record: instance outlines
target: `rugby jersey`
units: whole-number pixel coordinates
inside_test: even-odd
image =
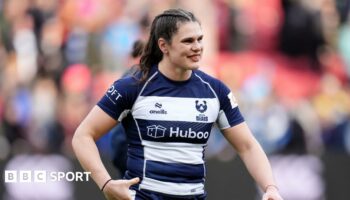
[[[108,90],[97,105],[109,115],[122,123],[126,131],[128,140],[128,154],[126,179],[141,177],[140,183],[131,187],[133,189],[144,189],[171,195],[182,195],[180,196],[204,194],[205,171],[204,150],[214,123],[221,129],[232,127],[244,121],[234,97],[230,91],[223,83],[199,70],[193,70],[190,78],[185,81],[174,81],[169,79],[160,72],[157,65],[151,68],[148,80],[140,84],[141,73],[117,80]]]

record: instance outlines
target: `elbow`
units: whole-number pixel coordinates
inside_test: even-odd
[[[255,140],[257,139],[252,139],[251,141],[241,144],[241,145],[237,150],[237,152],[241,155],[243,155],[253,151],[256,149],[259,149],[260,147],[259,143]]]
[[[80,125],[76,130],[72,138],[71,143],[73,151],[76,153],[78,149],[85,145],[88,142],[95,142],[95,140],[93,136],[93,132],[89,129],[88,128],[81,125]]]
[[[71,142],[72,148],[75,153],[77,149],[81,144],[82,142],[82,138],[83,130],[82,132],[80,125],[76,130],[74,134],[73,135]]]
[[[71,140],[71,143],[73,151],[76,152],[76,149],[80,142],[79,143],[78,129],[77,129],[74,134]]]
[[[236,148],[237,152],[237,153],[241,155],[246,153],[247,152],[251,151],[253,149],[253,145],[249,143],[247,144],[243,144],[238,148]]]

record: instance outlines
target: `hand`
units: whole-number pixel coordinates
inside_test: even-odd
[[[275,187],[267,187],[266,191],[262,198],[262,200],[283,200],[283,199],[280,195],[277,188]]]
[[[132,200],[132,198],[130,194],[129,187],[132,185],[136,184],[141,180],[138,178],[132,178],[134,179],[126,180],[113,180],[108,183],[105,187],[103,191],[104,191],[104,194],[107,200]]]

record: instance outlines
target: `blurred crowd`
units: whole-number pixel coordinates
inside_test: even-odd
[[[341,0],[142,0],[135,1],[116,0],[0,0],[0,160],[10,160],[9,165],[16,161],[24,163],[27,154],[52,156],[48,158],[54,167],[54,161],[63,161],[51,155],[63,155],[62,159],[73,156],[70,143],[72,135],[81,120],[101,97],[111,83],[137,61],[132,59],[130,55],[135,40],[146,40],[149,25],[154,16],[166,8],[180,7],[190,10],[200,19],[205,36],[205,51],[202,69],[225,82],[235,94],[247,122],[264,149],[269,154],[278,177],[285,180],[278,180],[285,189],[296,183],[286,181],[287,174],[278,169],[286,169],[285,163],[296,163],[294,168],[289,165],[290,170],[300,169],[297,165],[303,165],[305,178],[311,186],[300,185],[300,193],[293,191],[303,196],[302,187],[312,188],[307,199],[321,199],[324,191],[320,175],[323,167],[318,158],[326,151],[333,151],[350,154],[350,2]],[[216,156],[222,159],[231,159],[226,153],[227,145],[220,134],[212,134],[207,153],[208,157]],[[102,140],[98,142],[102,153],[108,153],[108,142]],[[294,195],[286,191],[282,190],[282,194]],[[8,188],[9,196],[15,194]],[[288,199],[298,199],[292,196]]]

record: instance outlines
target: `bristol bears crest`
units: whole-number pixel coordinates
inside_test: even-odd
[[[197,111],[201,112],[199,113],[204,113],[207,109],[207,103],[204,99],[200,104],[199,100],[196,100],[195,103],[196,103],[196,107]]]

